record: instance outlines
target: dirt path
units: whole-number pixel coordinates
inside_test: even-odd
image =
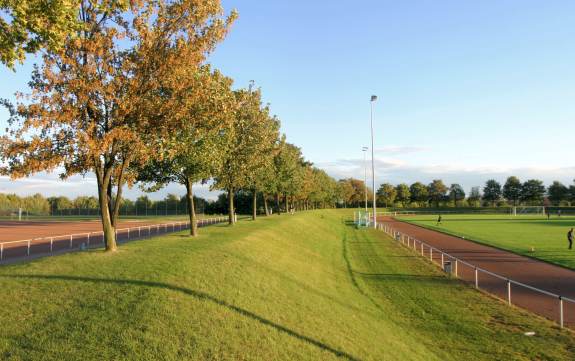
[[[575,272],[564,268],[540,261],[438,232],[396,220],[390,217],[381,217],[379,221],[397,230],[475,266],[519,282],[566,297],[575,299]],[[513,304],[531,311],[550,319],[558,321],[560,300],[513,284],[511,290],[511,299]],[[483,273],[479,273],[479,288],[494,294],[503,299],[507,300],[507,282]],[[575,304],[564,301],[564,315],[565,323],[571,327],[575,327]],[[458,277],[474,284],[475,280],[475,270],[462,264],[458,264]],[[429,254],[428,250],[424,249],[424,256],[432,257],[434,262],[441,263],[441,254]]]

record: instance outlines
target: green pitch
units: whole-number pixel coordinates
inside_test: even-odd
[[[573,250],[568,250],[567,233],[571,227],[575,227],[575,217],[563,216],[559,218],[553,215],[549,221],[546,216],[538,215],[521,216],[501,215],[442,215],[443,220],[441,225],[436,225],[437,215],[414,216],[399,217],[397,218],[403,220],[432,229],[464,237],[485,244],[494,246],[520,254],[525,255],[575,269],[575,244]]]

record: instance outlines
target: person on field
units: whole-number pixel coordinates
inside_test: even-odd
[[[567,232],[567,237],[569,244],[569,249],[572,249],[572,246],[574,234],[574,230],[572,227],[568,233]]]
[[[442,218],[441,213],[438,217],[437,221],[437,225],[443,224],[442,223]]]
[[[561,215],[561,210],[558,210],[558,216],[560,219]]]
[[[546,213],[548,220],[550,220],[550,214],[551,212],[547,210]]]

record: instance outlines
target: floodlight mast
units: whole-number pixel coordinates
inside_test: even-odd
[[[373,227],[377,229],[376,206],[376,199],[375,178],[374,155],[374,133],[373,129],[374,115],[374,104],[377,100],[377,96],[372,94],[371,99],[371,115],[370,119],[371,135],[371,152],[372,160],[371,158],[372,168],[372,176],[373,198]]]

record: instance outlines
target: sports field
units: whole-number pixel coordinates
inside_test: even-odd
[[[556,328],[551,322],[506,305],[459,282],[448,278],[433,266],[375,230],[357,230],[344,221],[352,213],[332,210],[270,217],[253,222],[241,221],[234,227],[222,225],[205,228],[197,239],[176,234],[124,244],[116,254],[98,251],[70,254],[0,268],[0,319],[4,320],[0,332],[0,356],[9,359],[45,360],[109,359],[138,360],[226,359],[231,360],[325,360],[333,359],[372,360],[488,360],[575,359],[574,334]],[[537,332],[535,336],[524,336],[529,331]]]
[[[567,233],[571,227],[575,227],[575,217],[571,216],[553,217],[549,220],[544,216],[538,215],[522,216],[500,215],[442,215],[442,224],[437,224],[438,215],[406,216],[396,218],[431,229],[440,231],[511,251],[519,254],[537,258],[549,262],[575,269],[575,248],[568,251]]]

